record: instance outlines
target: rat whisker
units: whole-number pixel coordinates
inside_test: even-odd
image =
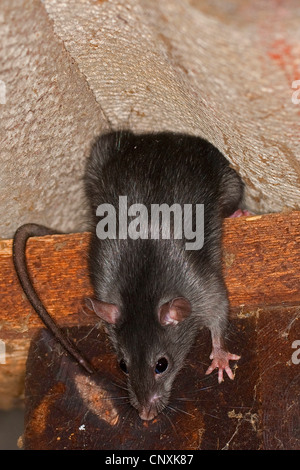
[[[217,384],[215,385],[209,385],[204,387],[198,388],[194,389],[196,390],[187,391],[185,397],[174,397],[174,398],[182,400],[191,401],[200,400],[200,398],[205,398],[200,396],[200,392],[208,390],[213,390],[217,388]]]
[[[95,325],[90,329],[86,335],[81,338],[77,340],[77,344],[89,337],[89,335],[93,332],[96,327],[97,329],[97,324]]]
[[[197,389],[197,393],[198,392],[211,389],[215,389],[216,387],[216,385],[208,385],[210,386],[203,387],[199,389]]]
[[[230,408],[231,410],[238,409],[246,409],[250,410],[254,408],[251,406],[252,407],[248,406],[242,406],[226,405],[222,405],[221,409],[222,408]]]
[[[123,385],[127,385],[127,380],[123,378],[117,377],[115,375],[114,379],[115,383],[119,383]]]
[[[169,408],[174,411],[176,412],[180,412],[189,416],[193,418],[195,417],[194,415],[188,412],[186,412],[186,411],[174,406],[175,405],[170,406],[172,405],[168,405],[168,409]]]
[[[119,423],[120,431],[122,430],[124,426],[126,426],[129,419],[132,414],[133,414],[134,410],[132,406],[128,406],[124,413],[120,418]],[[127,405],[129,404],[129,400],[127,404]]]
[[[113,396],[109,396],[107,397],[102,397],[101,400],[117,400],[126,399],[128,403],[129,401],[128,396],[115,397]]]
[[[170,410],[169,409],[169,405],[167,405],[164,409],[162,415],[163,413],[163,416],[167,418],[170,424],[176,435],[177,437],[178,435],[178,433],[176,428],[174,424],[168,415],[166,411]]]
[[[205,415],[207,415],[216,419],[219,419],[220,421],[221,418],[217,416],[210,414],[205,411]]]
[[[197,398],[189,398],[181,397],[177,397],[175,398],[174,396],[174,400],[182,401],[187,402],[193,402],[197,401]]]
[[[112,384],[119,388],[128,392],[129,391],[128,387],[122,386],[119,384],[115,382],[112,382]]]

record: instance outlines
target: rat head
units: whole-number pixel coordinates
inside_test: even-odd
[[[141,419],[152,420],[168,403],[173,382],[177,373],[182,367],[186,355],[192,343],[192,338],[186,332],[190,330],[189,319],[191,315],[191,303],[183,297],[177,297],[157,307],[156,313],[145,310],[136,314],[132,312],[121,312],[116,305],[90,299],[94,311],[107,325],[108,332],[118,356],[119,364],[127,379],[130,402],[137,409]]]

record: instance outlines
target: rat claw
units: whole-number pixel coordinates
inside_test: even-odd
[[[224,380],[223,373],[223,369],[221,368],[219,368],[218,373],[218,382],[219,384],[223,382]]]
[[[215,368],[216,367],[214,367],[211,365],[210,365],[205,374],[206,375],[210,374]]]
[[[238,360],[242,357],[241,356],[233,354],[228,353],[228,359],[231,360]]]
[[[232,371],[230,367],[228,366],[224,368],[226,369],[225,370],[229,378],[232,380],[234,379],[234,376]]]

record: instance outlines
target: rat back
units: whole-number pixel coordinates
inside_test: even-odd
[[[126,291],[131,299],[134,292],[138,292],[140,297],[155,295],[161,297],[179,289],[184,295],[206,272],[221,276],[221,226],[223,217],[230,215],[236,208],[241,200],[243,185],[235,171],[230,168],[226,159],[213,145],[198,137],[170,133],[135,135],[128,131],[119,131],[100,136],[95,143],[88,161],[85,176],[85,188],[91,211],[91,222],[92,240],[89,257],[91,278],[96,295],[103,300],[121,303]],[[118,212],[120,196],[127,196],[127,207],[136,204],[143,204],[149,211],[152,204],[167,204],[170,208],[174,203],[182,207],[186,204],[204,204],[204,244],[201,250],[185,250],[187,239],[175,240],[171,237],[166,240],[161,239],[161,230],[159,240],[147,239],[134,240],[128,236],[126,240],[114,239],[99,239],[96,234],[96,226],[100,219],[96,214],[98,206],[102,204],[111,204]],[[119,229],[117,216],[116,234]]]

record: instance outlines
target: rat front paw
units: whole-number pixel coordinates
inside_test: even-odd
[[[213,350],[209,358],[213,360],[209,368],[207,369],[206,374],[207,375],[217,368],[218,368],[218,383],[220,383],[224,380],[223,373],[224,369],[231,380],[235,379],[233,373],[229,365],[229,360],[239,360],[240,356],[230,353],[222,349],[216,349],[218,350]]]

